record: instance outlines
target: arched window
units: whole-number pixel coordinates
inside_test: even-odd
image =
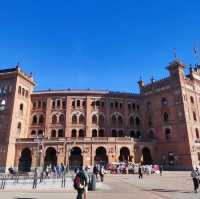
[[[112,137],[117,137],[117,131],[116,130],[112,130]]]
[[[47,107],[46,106],[46,102],[43,102],[42,105],[43,108]]]
[[[60,107],[61,105],[61,101],[59,100],[57,100],[57,107]]]
[[[38,136],[42,136],[43,134],[43,130],[39,130],[38,132]]]
[[[96,106],[100,106],[100,101],[98,99],[96,102]]]
[[[192,104],[194,104],[194,100],[193,96],[190,96],[190,100]]]
[[[165,131],[165,137],[168,141],[171,137],[171,130],[168,128],[166,128]]]
[[[139,131],[136,132],[136,136],[139,140],[141,137],[141,132]]]
[[[118,136],[121,137],[125,136],[124,135],[123,130],[119,130],[118,132]]]
[[[83,107],[86,107],[86,101],[83,101],[82,104]]]
[[[132,103],[132,108],[134,111],[136,107],[135,103]]]
[[[75,100],[73,100],[72,103],[72,107],[75,107]]]
[[[85,135],[84,136],[84,131],[85,130],[81,129],[79,131],[79,137],[84,137]]]
[[[99,125],[104,125],[105,119],[104,121],[104,116],[105,115],[101,114],[99,116]]]
[[[19,108],[22,113],[23,111],[23,103],[21,103]]]
[[[85,117],[81,114],[79,117],[79,124],[85,124]]]
[[[58,132],[58,137],[64,137],[64,130],[63,129],[59,129]]]
[[[130,137],[134,138],[135,136],[135,131],[131,131],[130,133]]]
[[[72,137],[77,137],[77,133],[76,129],[72,129],[71,136]]]
[[[52,123],[55,124],[57,123],[57,116],[54,114],[52,117]]]
[[[196,127],[195,131],[196,133],[196,138],[199,139],[200,138],[199,135],[199,131]]]
[[[166,111],[163,115],[163,121],[166,122],[169,120],[169,116],[167,112]]]
[[[194,111],[193,113],[193,117],[194,121],[197,121],[196,113]]]
[[[116,125],[117,120],[115,115],[113,115],[111,119],[112,121],[112,125]]]
[[[62,101],[62,108],[66,108],[66,101]]]
[[[92,137],[97,137],[97,131],[98,130],[94,129],[92,131]]]
[[[60,124],[64,124],[65,123],[65,119],[63,114],[62,113],[59,117],[59,122]]]
[[[115,104],[115,108],[118,108],[118,102],[116,100]]]
[[[168,103],[167,99],[166,98],[162,98],[161,101],[161,105],[167,105]]]
[[[39,124],[43,124],[44,122],[44,117],[45,116],[41,115],[39,117]]]
[[[132,115],[129,119],[129,125],[130,127],[134,127],[134,119]]]
[[[149,138],[154,138],[154,133],[151,129],[149,132]]]
[[[37,117],[38,116],[34,115],[32,120],[32,124],[37,124]]]
[[[51,133],[51,137],[54,138],[56,137],[56,130],[52,130]]]
[[[72,124],[77,124],[77,116],[74,114],[72,117]]]
[[[139,117],[136,117],[135,120],[136,125],[139,126],[140,125],[140,121]]]
[[[26,89],[22,88],[22,93],[23,97],[25,94],[25,90]]]
[[[21,94],[22,93],[22,89],[20,85],[18,88],[18,93]]]
[[[104,137],[105,136],[104,133],[104,129],[100,129],[99,132],[99,137]]]
[[[92,124],[97,124],[97,117],[98,116],[94,115],[92,117]]]
[[[36,131],[34,130],[31,131],[31,136],[35,136],[36,135]]]
[[[35,102],[33,102],[33,108],[36,108],[37,107],[37,103]]]
[[[140,108],[138,104],[136,107],[137,107],[137,111],[139,111]]]
[[[19,134],[21,131],[22,126],[21,122],[18,122],[17,126],[17,130]]]
[[[118,118],[118,124],[121,125],[123,124],[123,120],[122,116],[119,115]]]
[[[80,107],[80,100],[77,100],[77,107]]]

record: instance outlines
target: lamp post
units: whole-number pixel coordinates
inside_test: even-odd
[[[64,144],[64,164],[66,167],[66,147],[67,141],[65,137]]]
[[[41,149],[42,143],[39,137],[37,135],[36,139],[37,145],[37,167],[40,167],[40,160],[41,156],[40,158],[41,154]]]

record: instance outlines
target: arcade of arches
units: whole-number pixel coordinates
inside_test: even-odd
[[[100,144],[78,144],[74,145],[74,143],[68,144],[65,149],[64,144],[52,145],[52,142],[50,146],[44,146],[44,151],[40,151],[40,156],[38,157],[37,147],[31,147],[33,148],[25,147],[19,147],[17,154],[16,153],[17,157],[15,165],[18,167],[19,171],[23,171],[27,172],[31,170],[31,167],[39,166],[55,165],[63,163],[67,165],[71,168],[86,166],[91,166],[100,163],[105,165],[109,163],[116,162],[130,162],[148,164],[152,164],[153,162],[152,146],[144,147],[138,145],[137,147],[133,145],[129,144],[113,144],[113,143],[98,145]]]

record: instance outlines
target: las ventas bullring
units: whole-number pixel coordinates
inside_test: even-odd
[[[198,65],[191,67],[189,73],[184,72],[185,67],[183,63],[176,58],[166,68],[169,73],[168,77],[161,79],[157,81],[152,78],[150,82],[146,84],[141,78],[138,82],[140,93],[117,92],[105,90],[90,90],[92,89],[80,90],[66,89],[54,90],[50,89],[38,91],[33,91],[36,84],[32,75],[24,72],[20,66],[2,69],[0,71],[0,167],[2,172],[7,171],[10,166],[17,170],[27,172],[38,166],[55,165],[63,163],[71,168],[79,166],[92,166],[99,163],[106,165],[114,162],[125,161],[136,163],[149,164],[162,164],[166,169],[170,167],[177,170],[187,170],[199,165],[200,157],[200,137],[199,133],[200,129],[200,69]]]

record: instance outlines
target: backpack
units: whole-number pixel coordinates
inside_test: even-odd
[[[81,189],[85,186],[83,185],[82,181],[81,176],[77,174],[75,178],[74,179],[74,187],[76,190]]]

